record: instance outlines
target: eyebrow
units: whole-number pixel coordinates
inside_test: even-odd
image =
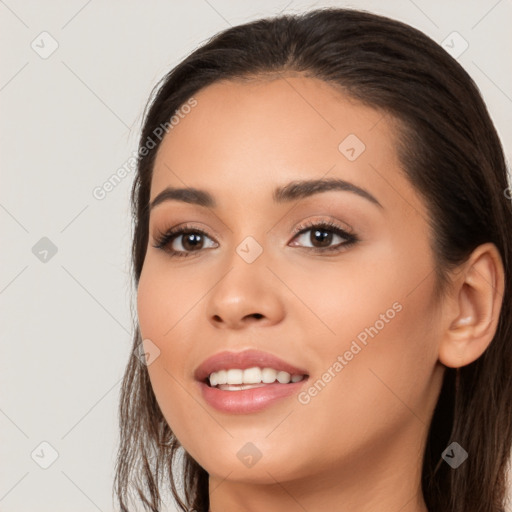
[[[320,193],[331,191],[342,191],[351,192],[361,197],[366,199],[379,207],[383,208],[380,202],[371,194],[366,190],[344,180],[336,178],[328,179],[304,180],[291,182],[283,186],[277,187],[273,193],[273,199],[275,204],[280,204],[308,197]],[[197,205],[208,208],[216,208],[217,204],[215,199],[209,192],[192,187],[180,188],[168,187],[158,194],[150,204],[150,211],[163,202],[174,200]]]

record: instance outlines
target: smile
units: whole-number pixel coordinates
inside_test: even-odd
[[[235,414],[245,414],[260,411],[280,400],[297,393],[309,376],[307,372],[271,354],[253,350],[247,350],[239,353],[231,352],[222,352],[206,360],[196,369],[195,376],[200,388],[201,395],[208,405],[221,412]]]

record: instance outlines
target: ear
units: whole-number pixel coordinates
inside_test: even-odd
[[[439,348],[439,361],[447,367],[456,368],[470,364],[480,357],[488,347],[495,335],[500,315],[504,290],[504,269],[502,259],[496,246],[490,242],[476,248],[465,263],[458,270],[454,279],[450,295],[452,300],[445,302],[443,316],[445,320]]]

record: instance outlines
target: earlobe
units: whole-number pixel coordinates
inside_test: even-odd
[[[488,347],[495,335],[500,315],[504,290],[504,269],[501,257],[495,245],[490,243],[486,243],[476,248],[463,266],[454,282],[452,293],[453,299],[450,306],[445,315],[446,321],[446,327],[443,332],[439,347],[439,361],[447,367],[456,368],[470,364],[480,357]]]

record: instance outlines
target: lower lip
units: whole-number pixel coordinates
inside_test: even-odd
[[[257,412],[266,408],[278,401],[296,393],[303,386],[307,379],[306,377],[303,380],[295,383],[283,384],[278,383],[268,384],[261,387],[238,391],[230,391],[213,388],[202,382],[199,383],[203,397],[208,404],[217,410],[225,413],[242,414]]]

